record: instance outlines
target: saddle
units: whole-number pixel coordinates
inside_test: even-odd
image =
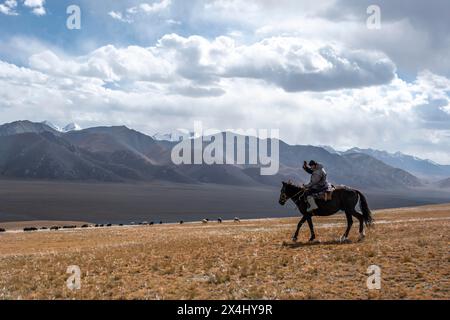
[[[332,199],[332,195],[335,189],[333,188],[332,187],[331,191],[328,191],[324,192],[323,200],[325,201],[325,202],[333,200]]]
[[[325,202],[330,201],[332,200],[332,196],[335,190],[340,188],[340,186],[336,187],[333,185],[332,185],[328,188],[318,193],[314,196],[317,200],[318,199],[325,201]]]

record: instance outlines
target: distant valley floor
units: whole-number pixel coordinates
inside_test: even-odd
[[[191,185],[168,183],[126,184],[80,183],[36,181],[10,181],[0,180],[0,222],[21,221],[87,221],[93,223],[125,223],[147,221],[159,222],[196,221],[206,218],[213,219],[220,217],[224,219],[232,219],[236,216],[245,219],[276,217],[290,217],[298,215],[292,203],[282,208],[278,203],[279,189],[268,187],[241,187],[206,184]],[[450,202],[450,193],[417,189],[403,191],[389,192],[374,190],[361,190],[367,195],[371,209],[395,208],[444,203]]]

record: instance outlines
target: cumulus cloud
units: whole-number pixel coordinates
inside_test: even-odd
[[[46,10],[44,6],[45,4],[45,0],[22,0],[23,6],[27,7],[32,9],[32,13],[38,16],[42,16],[46,14]],[[2,13],[6,15],[19,15],[18,11],[17,13],[18,1],[16,0],[7,0],[0,4],[0,13]]]
[[[117,48],[111,45],[107,45],[98,49],[85,56],[81,56],[73,59],[67,58],[61,58],[51,51],[45,51],[31,56],[29,60],[30,66],[35,69],[45,72],[57,75],[66,75],[83,76],[101,79],[101,80],[107,82],[152,81],[159,82],[167,82],[173,74],[172,66],[166,61],[153,54],[152,50],[136,46],[132,46],[125,48]]]
[[[237,51],[242,58],[232,61],[228,67],[227,75],[259,79],[278,85],[288,92],[301,91],[323,91],[347,88],[354,88],[389,83],[395,76],[395,65],[387,56],[381,53],[339,48],[332,45],[317,44],[294,38],[278,37],[265,40],[251,46],[238,48]]]
[[[235,77],[262,80],[280,87],[289,92],[302,91],[320,91],[376,85],[387,83],[395,77],[395,66],[389,58],[381,53],[350,50],[328,44],[326,45],[291,37],[277,37],[266,39],[250,45],[237,45],[231,37],[219,37],[212,41],[196,36],[185,38],[173,34],[164,36],[158,43],[158,48],[169,51],[176,57],[175,62],[179,73],[187,78],[200,81],[213,81],[221,77]]]
[[[42,84],[46,82],[48,78],[48,76],[40,72],[32,70],[27,68],[21,67],[1,61],[0,62],[0,79],[21,85]]]
[[[368,0],[349,0],[300,1],[292,0],[264,1],[250,0],[246,1],[232,0],[228,1],[214,0],[205,3],[202,11],[191,14],[196,18],[214,25],[244,30],[248,36],[252,36],[256,38],[283,35],[299,36],[303,38],[326,41],[337,41],[353,48],[382,51],[390,57],[394,62],[401,73],[415,74],[425,69],[429,69],[435,73],[450,76],[450,32],[450,20],[447,15],[450,10],[450,1],[434,0],[425,2],[421,0],[412,0],[405,3],[401,1],[381,0],[375,3],[380,7],[382,16],[381,30],[370,30],[365,26],[368,17],[367,8],[375,2]]]
[[[44,6],[45,4],[45,0],[24,0],[24,6],[31,8],[34,15],[41,16],[46,14],[46,10]]]
[[[17,6],[17,1],[15,0],[7,0],[0,4],[0,13],[7,15],[16,15],[18,14],[15,10]]]
[[[171,4],[171,0],[163,0],[160,2],[153,3],[151,4],[147,3],[143,3],[138,6],[139,7],[135,7],[128,9],[128,12],[137,12],[135,11],[141,10],[146,13],[151,13],[151,14],[160,12],[168,8]]]
[[[73,74],[98,78],[106,82],[127,82],[132,81],[175,82],[174,88],[183,88],[180,92],[194,92],[193,88],[197,85],[197,92],[203,94],[210,92],[216,95],[225,91],[214,87],[222,80],[228,78],[247,78],[262,81],[279,87],[288,92],[307,91],[326,91],[344,88],[355,88],[389,83],[395,76],[395,65],[383,54],[358,50],[351,50],[328,45],[317,44],[300,39],[281,37],[267,39],[251,45],[237,45],[232,38],[222,36],[211,41],[200,36],[182,37],[172,33],[161,38],[155,46],[146,48],[135,46],[120,48],[110,45],[98,49],[85,56],[74,59],[62,59],[49,50],[30,57],[30,66],[44,72],[60,74]],[[191,81],[190,85],[176,85],[177,81]]]

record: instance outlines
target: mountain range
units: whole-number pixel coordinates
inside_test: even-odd
[[[392,153],[370,149],[365,149],[353,148],[344,152],[345,154],[352,153],[361,153],[369,155],[391,166],[405,170],[413,174],[422,179],[429,180],[437,180],[450,177],[450,165],[441,165],[429,160],[422,159],[409,155],[404,154],[400,152]]]
[[[295,145],[289,145],[280,140],[280,170],[276,176],[261,176],[259,167],[254,165],[174,165],[171,160],[171,151],[177,142],[173,141],[172,135],[152,137],[124,126],[108,127],[99,127],[83,129],[72,125],[73,130],[59,130],[48,123],[37,123],[29,121],[18,121],[0,126],[0,179],[29,179],[118,182],[135,181],[166,181],[193,184],[212,183],[226,185],[250,186],[279,185],[282,180],[292,179],[298,183],[308,181],[309,177],[301,168],[303,161],[313,159],[323,163],[329,174],[330,181],[336,184],[345,184],[360,188],[391,189],[413,188],[423,186],[422,181],[403,167],[389,161],[376,154],[355,149],[340,153],[320,147]],[[446,183],[444,179],[439,187],[446,188]],[[450,178],[450,174],[441,178]]]

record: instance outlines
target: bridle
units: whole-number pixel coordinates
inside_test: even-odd
[[[300,194],[299,198],[303,197],[303,196],[305,193],[307,189],[305,188],[300,188],[302,189],[293,196],[290,198],[292,199],[294,198],[301,193],[301,196]]]
[[[308,188],[301,188],[299,192],[298,192],[292,196],[288,198],[289,197],[287,197],[285,192],[282,193],[282,197],[285,202],[290,199],[294,201],[294,203],[297,201],[293,199],[296,198],[299,194],[299,198],[301,198],[305,193],[307,189]]]

